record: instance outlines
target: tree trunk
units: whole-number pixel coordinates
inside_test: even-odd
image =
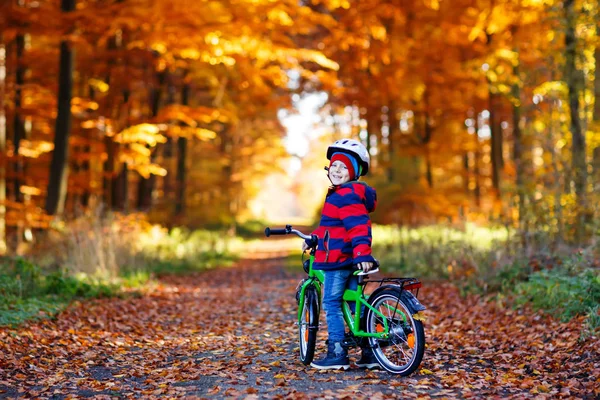
[[[497,200],[501,198],[500,186],[502,165],[503,163],[503,159],[502,151],[503,153],[502,131],[499,125],[497,125],[495,115],[495,103],[496,97],[490,90],[489,95],[489,121],[488,121],[491,134],[491,153],[492,175],[492,183],[496,194]]]
[[[468,194],[470,190],[469,187],[469,178],[470,174],[469,161],[469,157],[468,152],[465,152],[465,153],[462,158],[463,168],[463,178],[464,188],[465,194]]]
[[[58,112],[55,127],[54,150],[52,156],[46,202],[46,212],[51,215],[60,214],[63,212],[67,193],[69,140],[72,116],[71,113],[71,103],[73,84],[73,61],[74,55],[69,43],[67,40],[62,40],[60,47],[60,60],[58,102]],[[75,0],[62,0],[60,9],[64,12],[69,12],[75,10]]]
[[[396,107],[394,101],[390,105],[388,112],[389,117],[388,119],[389,125],[388,136],[389,142],[388,153],[388,157],[390,161],[388,167],[387,174],[388,182],[393,182],[394,178],[394,171],[395,149],[396,136],[399,136],[399,122],[397,118],[397,112]]]
[[[0,31],[0,155],[2,156],[0,162],[0,255],[4,255],[7,253],[6,236],[6,207],[5,203],[6,199],[6,161],[5,163],[6,145],[5,95],[6,81],[6,48],[4,44],[2,33]]]
[[[596,129],[600,128],[600,42],[597,41],[594,54],[595,64],[594,96],[593,122]],[[593,182],[594,184],[593,191],[600,190],[600,146],[593,149]],[[596,29],[596,39],[600,38],[600,0],[597,4]]]
[[[559,158],[554,146],[555,140],[555,132],[560,132],[560,121],[557,115],[555,118],[555,110],[559,110],[557,99],[552,99],[550,105],[550,118],[549,133],[550,137],[548,149],[551,155],[551,168],[553,176],[553,186],[552,188],[554,200],[554,213],[557,227],[554,239],[554,245],[556,249],[561,244],[564,242],[564,231],[563,210],[561,202],[561,175],[559,165]]]
[[[475,203],[478,208],[481,206],[481,188],[480,165],[480,146],[478,132],[480,128],[479,119],[479,115],[480,114],[476,113],[474,118],[475,122],[475,130],[473,134],[474,147],[473,158],[473,174],[475,183],[474,192]]]
[[[513,118],[512,125],[513,147],[513,158],[515,165],[515,170],[516,176],[515,180],[518,197],[518,209],[519,219],[518,224],[520,229],[524,230],[525,212],[525,199],[524,176],[523,143],[522,133],[520,125],[521,113],[521,93],[519,85],[520,81],[519,75],[520,73],[518,62],[513,68],[513,73],[517,81],[512,87]]]
[[[187,160],[187,138],[183,137],[179,137],[177,141],[177,148],[178,152],[177,157],[176,186],[177,190],[176,197],[175,215],[179,215],[183,214],[185,207],[186,162]],[[181,101],[184,106],[189,105],[189,96],[190,88],[189,83],[184,83],[182,90],[182,97]]]
[[[426,146],[426,156],[425,154],[426,160],[426,178],[428,183],[428,187],[433,190],[433,179],[431,162],[430,155],[429,145],[427,143]]]
[[[371,141],[372,129],[371,121],[373,117],[373,111],[371,108],[367,108],[366,114],[365,118],[367,122],[366,135],[365,141],[366,145],[367,152],[370,154],[371,150]]]
[[[570,130],[572,137],[572,168],[577,207],[576,235],[575,239],[579,243],[584,239],[586,207],[587,207],[586,192],[587,171],[586,170],[586,142],[585,133],[582,128],[579,114],[580,110],[579,97],[582,88],[576,64],[577,53],[576,22],[576,12],[574,9],[574,0],[565,0],[563,4],[565,11],[566,18],[565,47],[565,77],[568,89],[568,95],[570,110]]]
[[[125,161],[124,163],[122,163],[120,171],[117,176],[113,181],[113,208],[125,212],[129,212],[129,192],[128,165]]]
[[[156,176],[151,174],[149,178],[140,177],[138,187],[137,210],[148,210],[152,205],[152,196],[156,180]],[[152,90],[151,117],[156,117],[160,108],[163,86],[167,76],[167,71],[165,70],[157,73],[157,86]],[[151,149],[150,163],[156,161],[157,152],[156,154],[157,148]]]
[[[500,187],[501,171],[503,167],[503,152],[502,131],[501,127],[496,124],[495,112],[496,100],[497,96],[492,92],[492,84],[488,78],[487,80],[488,87],[489,113],[489,121],[488,121],[491,137],[491,155],[492,177],[492,183],[497,199],[501,199]],[[487,43],[490,47],[490,51],[494,51],[491,45],[493,38],[493,34],[487,34]]]
[[[115,168],[115,159],[122,144],[116,143],[110,138],[106,139],[110,139],[109,158],[112,158],[111,165],[111,178],[110,183],[112,195],[112,200],[111,207],[115,210],[119,210],[125,212],[129,212],[129,179],[128,162],[122,162],[120,168]],[[121,126],[126,127],[130,125],[129,121],[130,109],[129,105],[130,95],[129,89],[124,89],[122,92],[123,101],[120,107],[120,120],[122,121]]]
[[[26,38],[24,34],[18,34],[15,39],[16,43],[16,53],[15,94],[15,109],[13,125],[13,137],[15,160],[14,166],[13,166],[16,177],[14,181],[14,195],[15,201],[22,202],[23,197],[20,191],[21,183],[21,177],[23,173],[23,162],[18,152],[21,139],[25,138],[25,123],[20,113],[20,109],[22,105],[22,88],[24,84],[24,79],[26,71],[23,65],[22,66]]]
[[[425,136],[421,139],[425,147],[426,167],[426,177],[428,184],[429,188],[433,189],[433,178],[431,161],[431,157],[429,148],[429,144],[430,144],[433,131],[432,127],[429,121],[429,115],[427,110],[425,114],[424,125],[424,130]]]

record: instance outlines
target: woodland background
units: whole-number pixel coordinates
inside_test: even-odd
[[[254,246],[242,238],[261,231],[274,218],[267,212],[281,201],[282,192],[295,195],[291,217],[314,217],[328,184],[322,170],[326,145],[346,136],[363,140],[372,157],[372,171],[367,181],[378,189],[380,207],[373,216],[379,255],[392,267],[473,283],[477,290],[507,290],[524,281],[523,298],[532,300],[531,289],[552,308],[570,298],[580,299],[566,314],[586,313],[592,331],[598,327],[600,290],[597,265],[598,189],[600,170],[600,3],[587,0],[359,0],[266,1],[262,0],[201,1],[197,0],[9,0],[0,5],[0,250],[5,254],[2,279],[7,310],[39,296],[110,293],[113,284],[146,279],[144,265],[173,271],[184,265],[206,268]],[[282,120],[298,112],[295,106],[314,95],[323,100],[313,121],[306,153],[291,151]],[[567,297],[549,301],[548,292]]]

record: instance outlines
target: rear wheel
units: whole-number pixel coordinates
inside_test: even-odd
[[[400,291],[393,288],[387,288],[369,298],[369,303],[382,314],[383,318],[368,307],[365,322],[367,333],[385,332],[384,318],[389,329],[389,335],[386,339],[368,338],[375,356],[383,368],[389,372],[406,376],[410,374],[417,369],[423,357],[425,344],[425,337],[422,322],[415,320],[410,310],[400,299]]]
[[[303,301],[300,305],[300,318],[298,322],[300,357],[301,362],[305,365],[309,365],[312,361],[314,356],[319,320],[319,303],[317,293],[314,287],[310,286],[306,288]]]

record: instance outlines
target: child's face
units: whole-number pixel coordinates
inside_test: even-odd
[[[347,182],[350,180],[349,172],[346,166],[343,162],[337,160],[332,163],[329,169],[329,177],[334,186],[338,186]]]

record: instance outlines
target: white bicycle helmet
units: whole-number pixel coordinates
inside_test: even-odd
[[[370,157],[368,152],[365,146],[360,142],[356,140],[352,139],[341,139],[336,141],[328,147],[327,152],[327,159],[330,160],[334,153],[339,152],[345,153],[355,157],[358,162],[359,162],[361,167],[361,171],[360,175],[363,176],[367,174],[370,166]]]

